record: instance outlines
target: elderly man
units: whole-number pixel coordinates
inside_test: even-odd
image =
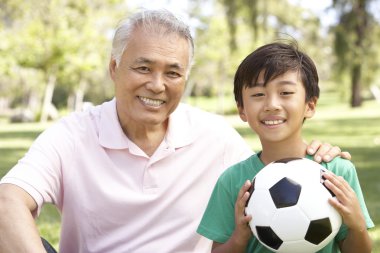
[[[80,113],[74,113],[64,118],[39,136],[28,152],[2,180],[0,187],[0,252],[45,252],[34,221],[44,203],[54,203],[62,214],[60,253],[96,252],[100,253],[141,252],[206,252],[210,250],[211,242],[196,235],[196,229],[215,183],[221,172],[231,165],[251,155],[252,151],[234,129],[220,117],[180,103],[190,69],[194,46],[188,27],[169,12],[163,10],[140,12],[121,23],[115,34],[109,70],[115,85],[115,96],[113,100]],[[319,148],[318,157],[326,154],[332,157],[341,154],[339,148],[332,148],[328,145],[320,146],[318,141],[308,147],[315,150]]]

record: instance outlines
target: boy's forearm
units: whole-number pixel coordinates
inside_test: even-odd
[[[236,244],[236,243],[231,242],[231,240],[230,240],[223,244],[219,244],[216,246],[214,247],[213,245],[212,253],[232,253],[230,252],[239,253],[244,253],[246,249],[246,246]]]
[[[354,231],[350,230],[349,231],[347,236],[341,244],[341,249],[342,253],[358,253],[356,252],[365,253],[371,253],[372,251],[372,241],[370,237],[366,228],[364,228],[361,230]]]

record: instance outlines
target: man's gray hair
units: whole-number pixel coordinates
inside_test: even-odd
[[[163,29],[162,32],[165,34],[174,33],[184,38],[188,41],[189,47],[189,65],[188,70],[186,76],[190,70],[194,53],[194,44],[193,39],[190,32],[189,26],[179,19],[169,11],[164,9],[159,10],[144,10],[133,15],[121,21],[116,29],[115,34],[113,39],[111,57],[116,61],[116,65],[119,66],[120,61],[132,33],[136,27],[141,27],[145,30],[160,31],[159,29]]]

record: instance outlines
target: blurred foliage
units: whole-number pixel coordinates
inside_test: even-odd
[[[57,100],[62,100],[76,94],[78,90],[85,92],[90,86],[92,91],[97,90],[95,97],[101,100],[113,95],[109,87],[106,71],[110,48],[110,30],[121,16],[121,9],[122,1],[110,0],[106,1],[66,0],[34,0],[25,2],[16,0],[2,0],[0,4],[0,13],[1,23],[0,35],[2,39],[0,43],[0,90],[4,95],[11,96],[15,102],[14,106],[21,106],[34,107],[28,97],[34,96],[35,105],[39,108],[39,102],[42,98],[45,87],[51,77],[56,81],[56,86],[65,91],[66,96]],[[17,104],[18,100],[22,104]]]
[[[346,73],[350,76],[351,92],[350,103],[352,107],[356,107],[360,106],[363,100],[362,93],[362,88],[368,88],[369,84],[373,83],[376,76],[375,73],[378,68],[380,56],[378,48],[371,46],[378,40],[380,33],[379,25],[370,10],[370,5],[375,4],[375,0],[333,0],[333,6],[339,16],[339,23],[331,29],[335,33],[334,50],[337,56],[336,70],[338,74]]]
[[[321,18],[297,5],[296,1],[278,0],[218,0],[224,6],[230,34],[230,47],[233,52],[239,47],[239,35],[237,31],[243,22],[249,26],[255,42],[265,37],[271,40],[276,37],[278,32],[290,35],[307,47],[306,51],[320,66],[320,59],[332,59],[323,68],[322,80],[326,80],[325,72],[328,72],[327,78],[333,73],[338,83],[350,83],[339,87],[345,98],[350,94],[350,103],[352,107],[360,106],[363,99],[362,90],[367,89],[379,78],[378,66],[380,62],[379,49],[375,46],[379,36],[379,20],[376,20],[370,10],[372,5],[379,4],[379,0],[332,0],[330,8],[334,10],[338,18],[338,24],[333,24],[329,33],[321,33],[320,18]],[[336,70],[332,73],[331,70]]]
[[[304,7],[294,0],[189,0],[187,10],[195,39],[195,61],[184,98],[201,96],[208,97],[216,97],[220,106],[218,112],[225,113],[224,104],[230,103],[234,73],[242,59],[260,45],[280,39],[297,40],[301,49],[305,51],[314,59],[319,72],[322,90],[334,89],[340,91],[341,99],[348,102],[351,94],[352,63],[358,62],[362,69],[360,79],[362,92],[367,95],[370,85],[380,85],[380,54],[376,42],[380,34],[379,22],[368,12],[367,33],[360,49],[355,46],[354,28],[342,20],[353,20],[352,7],[359,0],[335,1],[331,7],[342,21],[331,28],[321,26],[322,17]],[[108,75],[108,64],[113,30],[118,20],[123,16],[134,11],[127,1],[119,0],[32,0],[28,1],[14,0],[0,0],[0,80],[0,102],[5,99],[12,108],[30,108],[36,111],[40,109],[48,82],[54,82],[53,104],[61,110],[73,110],[78,101],[83,100],[99,103],[113,97],[113,85]],[[360,0],[374,4],[380,0]]]

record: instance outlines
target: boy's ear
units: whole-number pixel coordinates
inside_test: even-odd
[[[239,115],[242,121],[247,122],[247,118],[245,113],[244,111],[244,107],[238,104],[237,105],[238,110],[239,114]]]
[[[307,107],[305,113],[305,118],[312,118],[314,116],[316,109],[316,107],[318,99],[317,97],[312,97],[307,103]]]

